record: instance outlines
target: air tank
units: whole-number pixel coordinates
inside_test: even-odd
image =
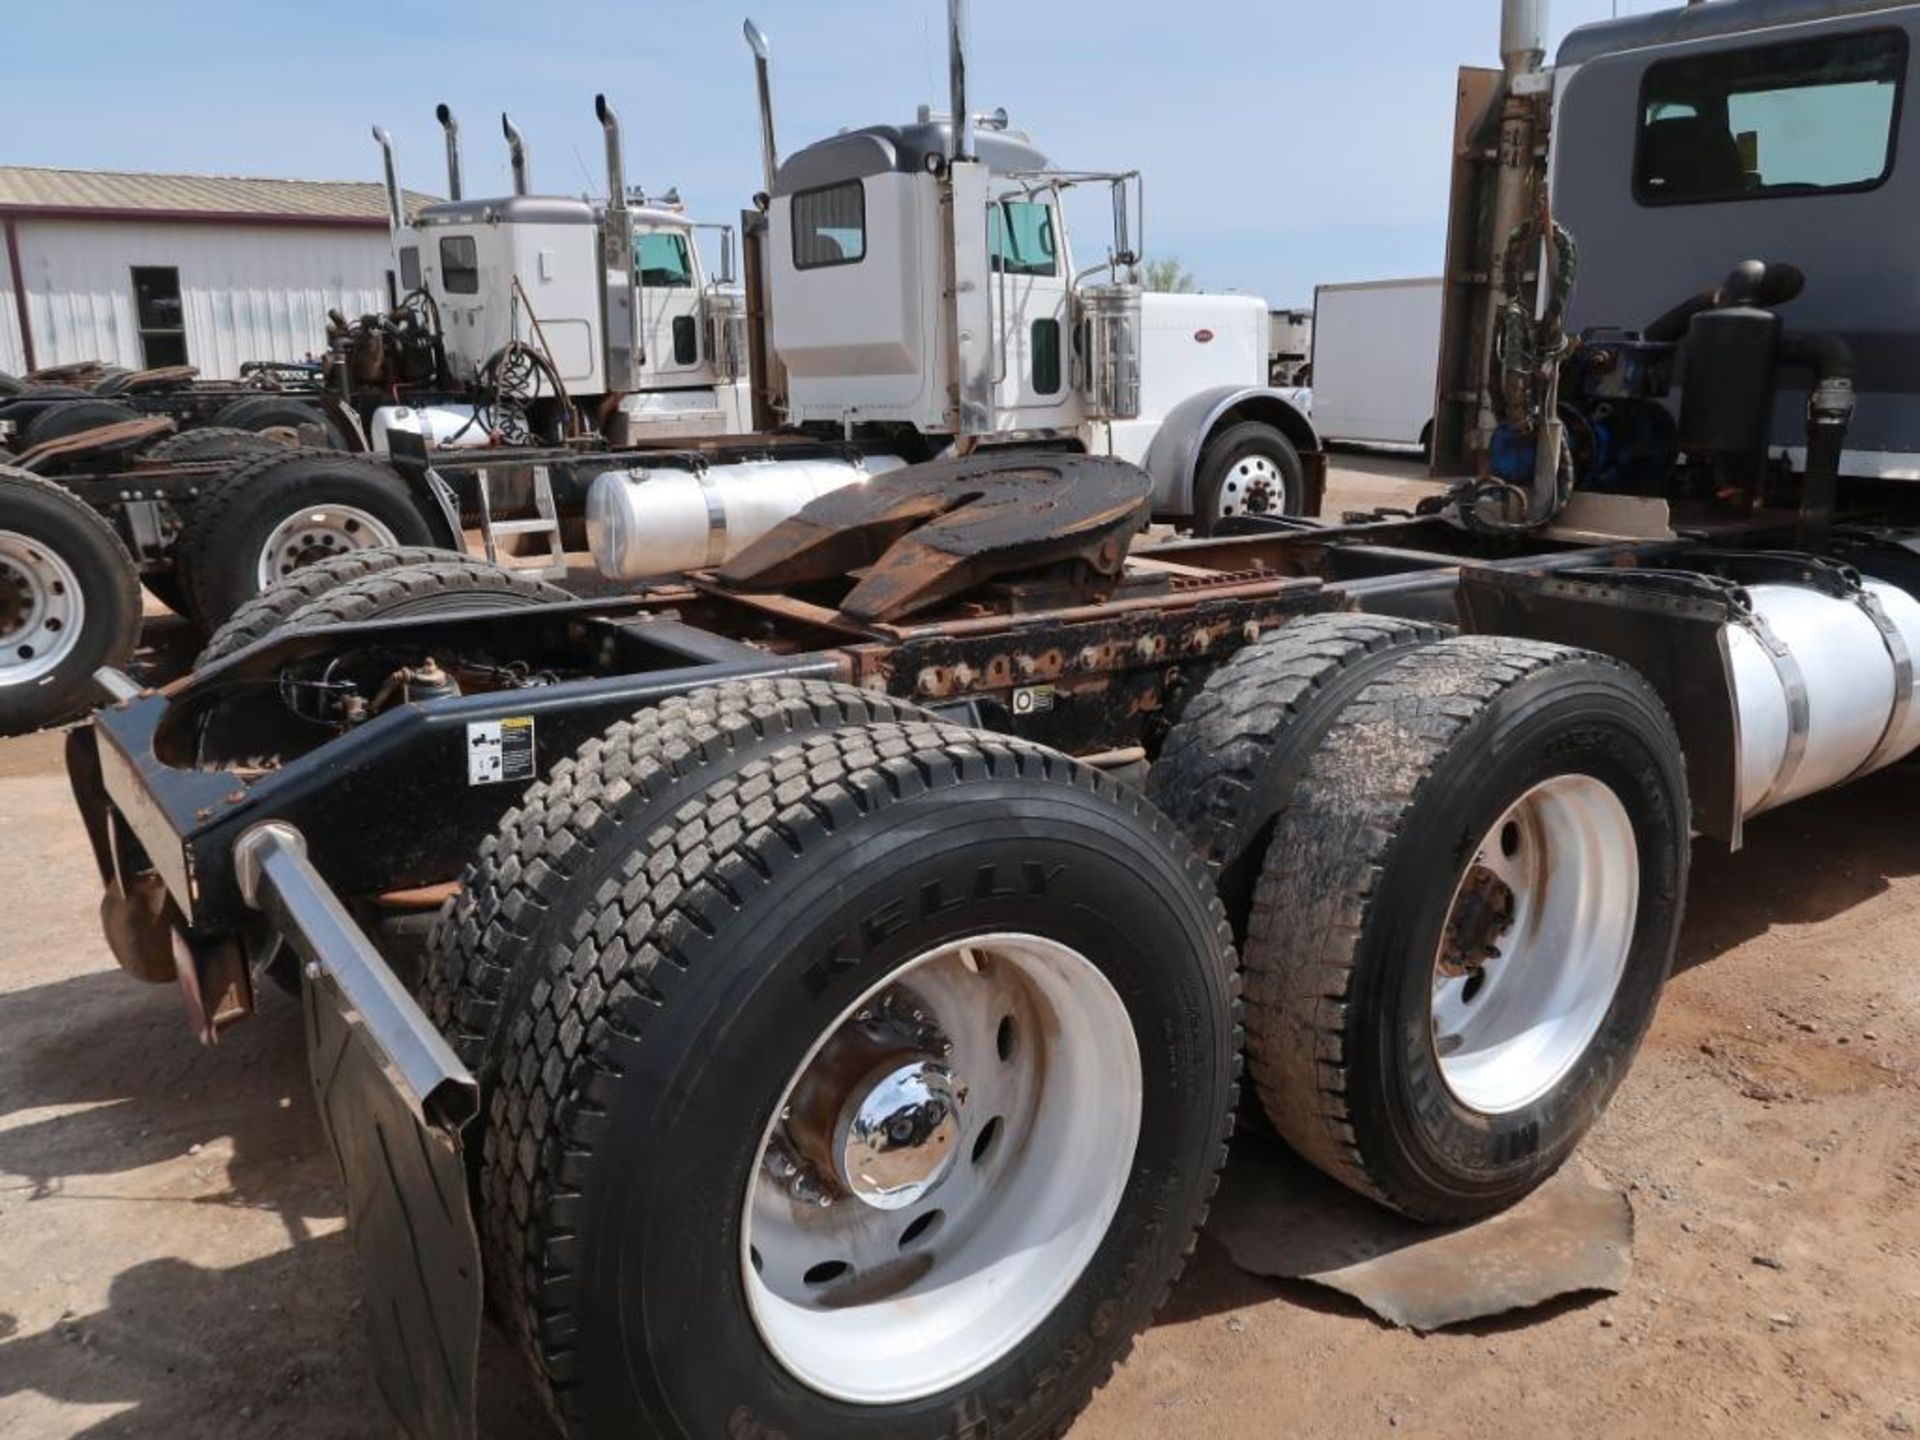
[[[643,467],[602,473],[588,491],[586,523],[590,548],[598,571],[612,580],[639,580],[716,567],[819,496],[903,467],[905,462],[892,456],[871,456],[862,462],[827,458],[752,461],[714,466],[698,472],[681,468]]]
[[[1878,770],[1920,749],[1920,706],[1915,705],[1914,657],[1920,656],[1920,602],[1902,588],[1868,579],[1859,590],[1843,596],[1796,584],[1766,583],[1747,586],[1752,615],[1727,627],[1741,740],[1740,784],[1743,813],[1748,817]]]
[[[429,448],[442,449],[482,448],[493,444],[492,429],[471,404],[446,403],[428,406],[387,406],[378,408],[372,416],[369,435],[372,451],[381,454],[391,453],[390,434],[403,433],[422,436]]]

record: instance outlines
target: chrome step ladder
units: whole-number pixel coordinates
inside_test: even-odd
[[[502,567],[548,579],[563,577],[568,567],[549,471],[546,466],[535,466],[532,471],[535,518],[500,520],[495,518],[491,499],[489,470],[481,467],[476,475],[481,530],[487,561]],[[545,554],[523,555],[503,553],[500,541],[505,536],[538,535],[546,537]]]

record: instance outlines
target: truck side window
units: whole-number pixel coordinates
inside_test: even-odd
[[[682,288],[692,285],[691,263],[685,237],[675,232],[656,231],[637,233],[636,238],[636,266],[642,286],[649,288]]]
[[[421,288],[422,278],[419,246],[402,247],[399,253],[399,276],[400,288],[403,294],[411,293]]]
[[[803,270],[855,263],[865,257],[866,241],[863,182],[855,180],[795,193],[791,203],[793,260],[796,269]]]
[[[477,294],[479,290],[476,240],[470,236],[448,236],[440,238],[439,249],[443,288],[449,294]]]
[[[1062,382],[1061,323],[1052,316],[1034,320],[1031,329],[1031,342],[1033,381],[1033,390],[1040,395],[1054,395],[1060,391]]]
[[[1700,55],[1651,65],[1643,83],[1634,184],[1636,198],[1643,204],[1686,204],[1872,189],[1890,174],[1908,49],[1904,31],[1878,30],[1831,38]]]
[[[1021,200],[1006,200],[994,204],[989,213],[989,243],[993,271],[1014,275],[1054,277],[1057,273],[1057,252],[1051,206],[1041,202]]]

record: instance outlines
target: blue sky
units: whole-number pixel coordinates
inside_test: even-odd
[[[850,126],[907,120],[921,101],[944,103],[944,0],[585,0],[581,3],[231,0],[75,0],[7,7],[11,63],[0,111],[6,163],[338,179],[378,177],[372,122],[394,133],[405,183],[440,193],[445,188],[434,103],[447,100],[462,119],[469,193],[505,190],[508,170],[497,118],[504,107],[527,135],[537,190],[599,190],[603,166],[591,95],[604,88],[624,118],[629,179],[657,190],[674,184],[704,218],[732,218],[759,182],[751,64],[738,27],[750,9],[774,43],[776,108],[783,150]],[[1148,178],[1148,250],[1178,256],[1206,287],[1260,293],[1277,305],[1309,302],[1315,283],[1437,272],[1440,266],[1455,67],[1497,63],[1498,0],[1176,0],[973,0],[975,109],[1005,105],[1059,165],[1141,169]],[[1612,13],[1615,0],[1553,0],[1554,34]],[[1620,11],[1657,8],[1653,0],[1619,0]]]

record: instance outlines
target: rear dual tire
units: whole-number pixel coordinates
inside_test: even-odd
[[[951,1436],[955,1415],[979,1415],[999,1437],[1055,1436],[1122,1356],[1176,1278],[1215,1183],[1233,1097],[1232,948],[1199,860],[1145,803],[1064,757],[994,737],[914,721],[822,728],[744,763],[691,761],[673,813],[602,848],[544,895],[537,975],[505,1025],[487,1129],[481,1212],[490,1272],[556,1409],[577,1435],[810,1435],[897,1440]],[[975,1113],[976,1098],[894,1113],[915,1133],[890,1160],[939,1172],[932,1188],[895,1212],[870,1203],[835,1166],[839,1091],[871,1078],[860,1049],[975,1068],[967,1096],[1026,1095],[1007,1115]],[[800,1232],[779,1222],[801,1192],[777,1153],[802,1157],[831,1199]],[[1033,1006],[1011,1027],[968,1001],[967,983],[1000,975]],[[1016,1268],[1037,1257],[998,1307],[965,1300],[988,1262]],[[1022,1055],[1052,1064],[1050,1086],[995,1088]],[[848,1252],[797,1257],[784,1245],[799,1233],[838,1235]],[[1036,1215],[1059,1219],[1057,1255],[1034,1230]]]
[[[1686,888],[1689,812],[1681,746],[1660,700],[1636,673],[1603,655],[1487,636],[1435,640],[1429,628],[1364,616],[1338,616],[1290,625],[1219,673],[1168,742],[1154,787],[1213,861],[1244,939],[1250,1068],[1264,1113],[1294,1150],[1339,1181],[1412,1217],[1443,1224],[1472,1220],[1511,1205],[1551,1176],[1598,1118],[1637,1052],[1671,964]],[[1266,715],[1273,728],[1256,742],[1246,731]]]

